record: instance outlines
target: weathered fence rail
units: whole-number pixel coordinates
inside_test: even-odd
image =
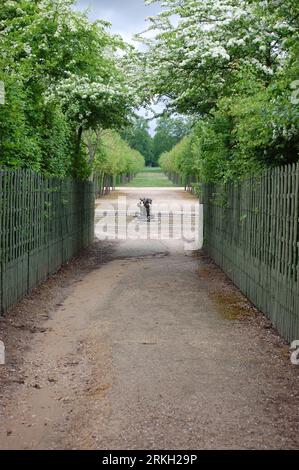
[[[254,304],[270,318],[273,324],[288,341],[299,339],[299,165],[294,164],[267,171],[259,178],[249,179],[236,184],[219,185],[209,184],[203,186],[204,220],[204,246],[207,252]]]
[[[0,170],[0,313],[4,313],[21,298],[42,281],[59,269],[61,265],[74,256],[77,252],[91,243],[94,236],[94,185],[90,182],[82,182],[71,180],[48,179],[30,171],[22,170],[14,171]]]

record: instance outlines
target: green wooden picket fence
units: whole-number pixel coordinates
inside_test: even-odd
[[[57,270],[77,253],[92,242],[94,237],[94,187],[92,182],[81,182],[73,180],[61,180],[53,178],[47,178],[26,170],[11,171],[1,168],[0,173],[0,313],[4,313],[20,299]]]
[[[299,340],[299,163],[266,171],[261,177],[249,179],[235,184],[218,185],[214,184],[203,185],[204,220],[204,247],[208,253],[252,302],[270,318],[273,324],[288,341]]]

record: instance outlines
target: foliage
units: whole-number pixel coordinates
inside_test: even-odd
[[[257,172],[266,167],[298,161],[298,109],[299,70],[298,57],[299,15],[298,2],[291,0],[284,1],[252,0],[165,0],[163,12],[150,20],[151,38],[155,32],[154,38],[145,40],[149,50],[138,56],[138,61],[143,62],[145,73],[141,85],[148,96],[163,99],[169,112],[182,112],[197,117],[198,123],[194,128],[189,139],[185,139],[171,153],[161,156],[161,164],[186,174],[200,175],[203,180],[214,181],[236,179]],[[190,148],[186,152],[185,143],[189,142]]]
[[[195,168],[195,164],[194,156],[192,153],[192,140],[191,136],[185,136],[182,140],[175,145],[169,152],[165,152],[161,155],[159,159],[159,163],[162,169],[167,173],[178,173],[186,179],[189,175],[194,173]]]
[[[146,163],[156,165],[161,154],[161,165],[178,172],[185,177],[213,181],[238,179],[267,167],[298,161],[299,87],[299,10],[297,0],[164,0],[161,13],[150,19],[149,34],[138,36],[147,46],[139,51],[125,44],[121,38],[109,33],[109,23],[102,21],[90,22],[86,13],[75,12],[73,0],[0,0],[0,80],[6,84],[6,103],[0,106],[0,164],[10,167],[27,167],[48,175],[65,176],[71,174],[85,179],[91,174],[95,161],[113,171],[130,166],[131,160],[120,162],[112,150],[110,163],[104,155],[102,136],[109,129],[122,132],[121,136],[145,158]],[[146,119],[133,117],[138,106],[155,102],[160,99],[166,104],[165,115],[159,119],[155,137],[150,136]],[[113,146],[119,146],[125,156],[131,152],[121,144],[119,134],[109,131],[107,135],[113,135]],[[182,114],[188,116],[188,120],[172,117]],[[196,124],[190,130],[189,115]]]
[[[121,137],[116,131],[108,130],[102,133],[99,146],[96,153],[94,163],[94,170],[96,174],[107,174],[116,176],[122,174],[136,174],[144,168],[144,158],[138,151],[131,148]]]
[[[16,167],[28,167],[51,175],[64,176],[71,173],[77,176],[87,176],[89,171],[83,155],[82,138],[84,130],[99,128],[119,128],[125,125],[136,104],[133,91],[126,79],[125,70],[120,59],[119,52],[126,53],[126,47],[121,38],[108,33],[109,24],[103,21],[89,22],[87,14],[74,11],[72,7],[74,2],[70,0],[35,0],[6,1],[0,0],[0,78],[6,85],[6,104],[0,108],[0,161],[2,165]]]
[[[190,129],[189,123],[181,118],[170,117],[166,116],[161,116],[158,120],[156,129],[155,134],[153,140],[153,161],[154,165],[157,165],[158,159],[162,153],[166,152],[170,150],[181,140],[183,136],[187,134]]]
[[[129,125],[122,133],[122,137],[127,141],[131,148],[138,150],[142,154],[145,159],[146,165],[150,166],[153,161],[153,149],[152,138],[149,132],[149,126],[148,121],[144,118],[139,116],[135,116],[130,127]]]
[[[131,147],[137,149],[145,158],[146,166],[158,166],[158,159],[163,152],[168,151],[190,130],[190,126],[189,122],[181,117],[171,117],[164,115],[158,118],[155,133],[153,137],[150,136],[148,121],[144,118],[139,116],[134,118],[132,125],[126,128],[122,133],[123,138],[129,143]]]
[[[151,172],[152,168],[147,168],[143,171],[139,173],[133,180],[126,184],[127,187],[138,187],[142,188],[147,187],[155,188],[168,187],[174,187],[173,183],[168,179],[166,175],[164,175],[161,169],[157,167],[154,167],[156,171],[152,171]]]

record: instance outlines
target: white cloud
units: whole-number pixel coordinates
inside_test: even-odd
[[[146,25],[146,17],[157,14],[161,9],[159,3],[154,5],[146,6],[143,0],[78,0],[76,6],[77,9],[82,10],[89,8],[89,16],[91,20],[103,19],[112,23],[111,31],[122,35],[128,42],[132,42],[132,38],[134,34],[139,33],[145,29]]]

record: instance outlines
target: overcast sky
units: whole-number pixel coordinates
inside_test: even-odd
[[[139,33],[145,29],[146,25],[146,17],[157,14],[161,9],[158,3],[153,5],[147,6],[144,4],[144,0],[77,0],[77,7],[81,10],[88,8],[90,9],[89,16],[91,20],[102,19],[106,20],[112,23],[111,31],[122,35],[127,42],[131,42],[134,34]]]
[[[133,35],[141,32],[145,30],[147,24],[146,17],[156,15],[161,9],[158,3],[153,5],[147,6],[144,4],[144,0],[77,0],[76,8],[83,10],[89,8],[89,16],[90,20],[103,19],[112,23],[111,32],[120,34],[126,42],[135,43],[132,39]],[[156,123],[155,120],[149,121],[151,133],[153,135]],[[139,113],[144,116],[151,117],[144,110],[140,110]],[[158,105],[155,108],[158,113],[162,110],[162,106]],[[135,42],[136,47],[139,44]]]

